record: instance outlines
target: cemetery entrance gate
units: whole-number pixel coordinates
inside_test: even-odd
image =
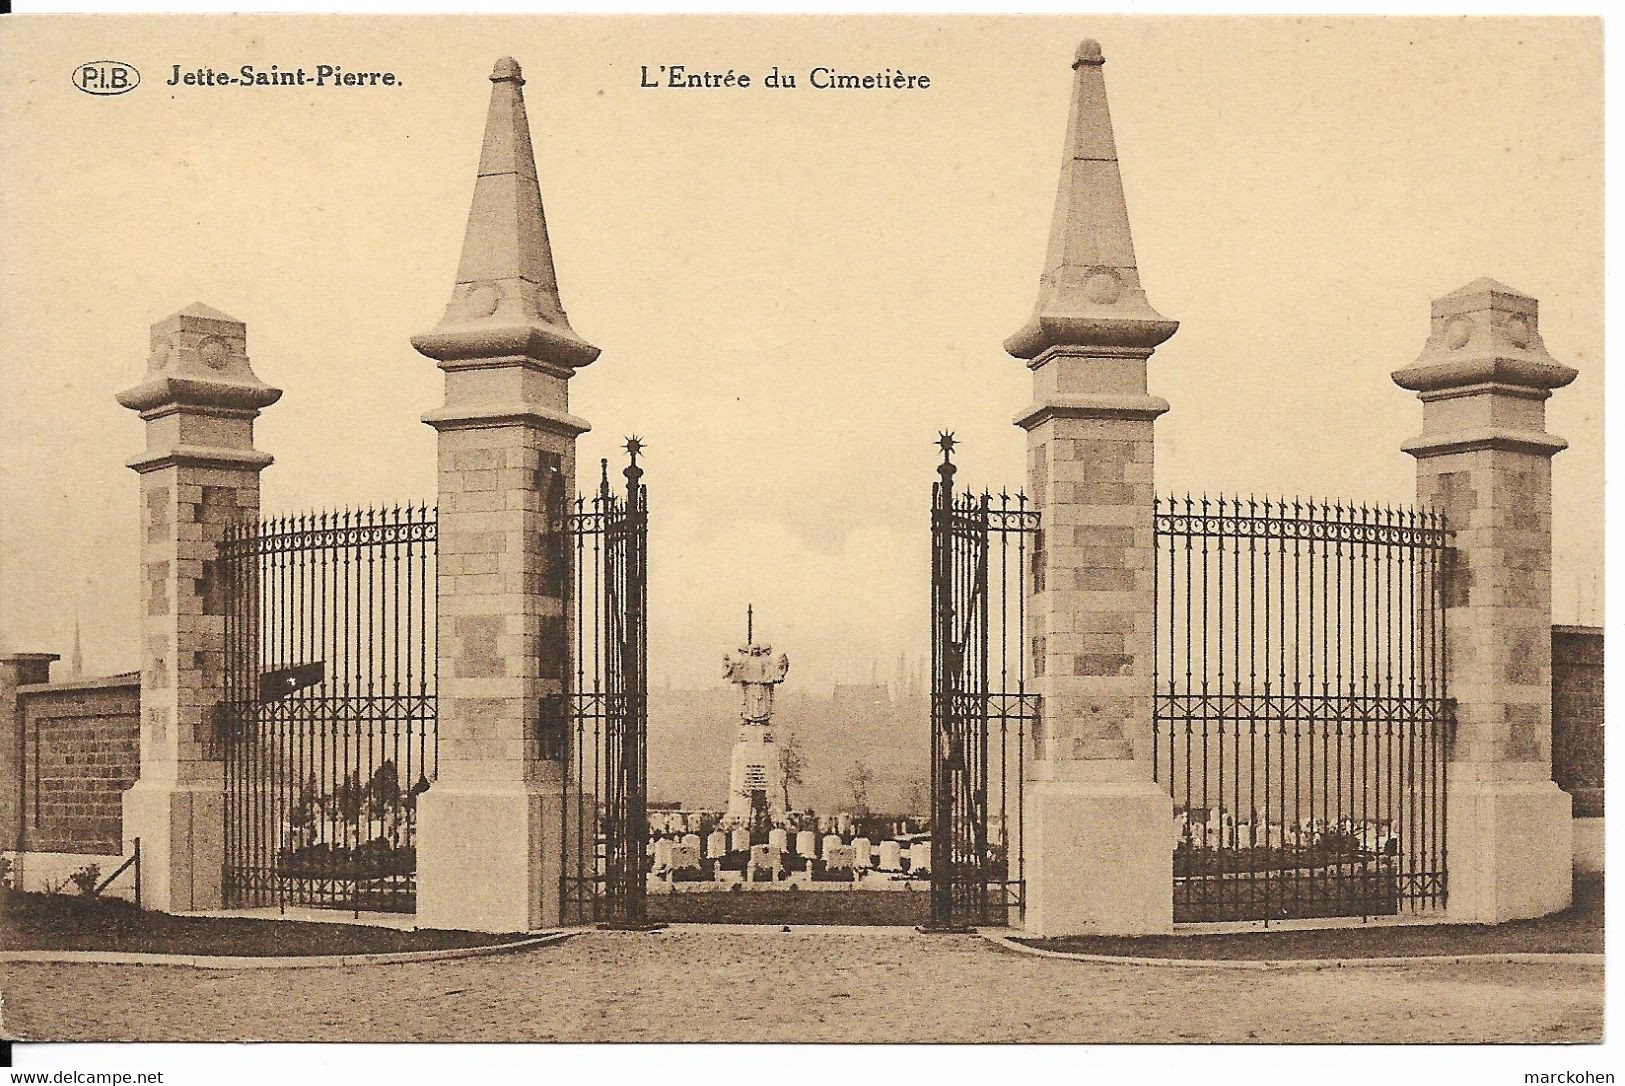
[[[648,511],[638,439],[631,438],[623,493],[612,491],[605,460],[599,488],[591,498],[580,497],[566,510],[561,492],[551,503],[564,531],[550,530],[548,538],[562,543],[565,553],[556,555],[556,567],[569,573],[565,618],[571,652],[560,699],[544,708],[543,756],[562,761],[564,788],[562,907],[564,923],[633,928],[648,928],[645,877],[649,830],[647,812],[647,545]]]
[[[224,621],[223,699],[216,710],[212,735],[224,768],[224,901],[228,907],[296,906],[410,912],[416,907],[416,799],[430,787],[437,770],[437,518],[428,508],[399,507],[292,516],[228,526],[218,557]]]
[[[930,929],[951,931],[1018,920],[1025,898],[1022,797],[1027,739],[1039,719],[1040,697],[1027,687],[1026,582],[1041,547],[1040,515],[1024,495],[955,493],[952,434],[943,434],[939,443],[944,453],[932,499],[931,830]]]

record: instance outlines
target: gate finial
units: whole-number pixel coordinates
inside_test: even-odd
[[[953,433],[949,431],[940,431],[936,444],[942,451],[943,459],[937,470],[940,478],[941,489],[945,500],[951,500],[953,488],[953,480],[957,469],[951,458],[957,443]]]
[[[412,337],[413,346],[421,353],[441,361],[520,355],[570,371],[596,360],[601,351],[579,337],[571,327],[560,300],[522,89],[525,82],[518,64],[510,56],[498,59],[490,76],[492,88],[476,183],[455,285],[444,316],[434,330]]]
[[[1153,348],[1168,339],[1179,327],[1151,307],[1140,284],[1103,75],[1104,60],[1098,41],[1082,41],[1072,64],[1075,75],[1063,163],[1037,305],[1029,323],[1004,342],[1006,351],[1017,358],[1034,359],[1048,348],[1065,345]]]

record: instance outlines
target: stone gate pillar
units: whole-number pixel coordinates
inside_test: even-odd
[[[282,395],[255,376],[246,353],[246,327],[242,322],[198,303],[152,326],[148,371],[141,383],[117,396],[119,404],[138,412],[146,424],[146,450],[128,462],[140,477],[141,689],[140,773],[122,801],[125,853],[141,838],[144,905],[171,913],[221,907],[224,824],[223,768],[213,714],[223,695],[227,595],[216,552],[229,524],[259,518],[260,474],[273,457],[254,448],[253,419]]]
[[[1032,670],[1043,701],[1026,788],[1026,927],[1038,935],[1158,932],[1172,929],[1172,799],[1154,780],[1152,731],[1154,422],[1169,406],[1147,392],[1147,360],[1178,328],[1151,308],[1140,285],[1106,97],[1100,46],[1085,40],[1076,53],[1074,88],[1061,178],[1037,308],[1030,322],[1004,344],[1010,354],[1026,361],[1033,374],[1034,401],[1015,421],[1028,432],[1030,493],[1042,512],[1042,541],[1029,576]]]
[[[473,202],[453,296],[438,327],[411,340],[445,372],[445,405],[423,417],[438,433],[439,497],[439,770],[433,785],[419,800],[417,911],[421,926],[497,931],[526,930],[559,922],[563,808],[562,763],[542,760],[539,732],[543,698],[560,694],[568,658],[562,524],[555,514],[575,483],[575,440],[589,425],[568,413],[568,379],[600,353],[574,333],[560,303],[517,64],[506,57],[497,61]]]
[[[1457,700],[1456,734],[1451,753],[1447,799],[1448,911],[1463,921],[1492,922],[1543,915],[1567,907],[1571,897],[1572,830],[1570,798],[1551,780],[1551,458],[1568,443],[1546,432],[1544,401],[1578,374],[1549,355],[1538,332],[1538,302],[1486,277],[1432,302],[1431,334],[1417,362],[1392,374],[1399,386],[1416,391],[1423,404],[1423,432],[1402,447],[1417,460],[1417,500],[1444,513],[1454,549],[1445,583],[1446,693]]]

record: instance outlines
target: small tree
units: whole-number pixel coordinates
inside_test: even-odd
[[[804,784],[803,774],[807,767],[807,756],[795,732],[789,732],[779,749],[779,776],[785,811],[793,810],[790,788]]]
[[[924,815],[929,818],[929,800],[926,790],[923,785],[918,782],[913,782],[908,787],[905,799],[905,815]]]
[[[846,781],[847,788],[852,798],[852,813],[856,816],[862,817],[870,814],[869,799],[870,788],[875,778],[874,771],[860,758],[854,765],[852,770]]]

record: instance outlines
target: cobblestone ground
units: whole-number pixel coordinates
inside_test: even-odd
[[[974,936],[925,936],[906,929],[830,932],[683,928],[652,934],[592,932],[550,947],[481,959],[359,968],[240,972],[140,966],[0,964],[5,1034],[14,1038],[72,1040],[643,1041],[1454,1042],[1572,1042],[1602,1039],[1603,975],[1601,966],[1484,964],[1278,972],[1130,967],[1044,959],[1015,954]]]

